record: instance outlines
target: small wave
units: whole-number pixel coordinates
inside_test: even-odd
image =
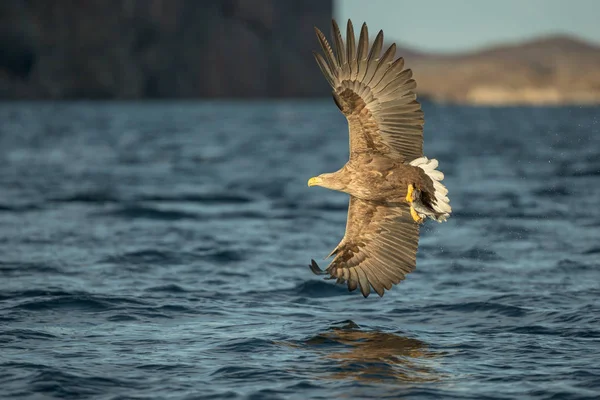
[[[548,313],[549,318],[552,322],[560,324],[560,326],[566,326],[563,324],[568,324],[572,326],[572,324],[577,324],[580,326],[584,324],[596,325],[600,324],[600,307],[590,304],[588,304],[566,312],[556,312]]]
[[[52,198],[49,200],[53,202],[64,203],[94,203],[102,204],[107,203],[118,202],[121,200],[111,192],[103,191],[82,191],[63,197]]]
[[[496,210],[491,210],[484,212],[478,212],[480,213],[459,210],[453,211],[453,218],[458,219],[470,220],[485,219],[499,219],[503,220],[508,219],[531,220],[549,220],[553,219],[562,220],[567,216],[565,212],[558,210],[548,210],[532,212],[530,209],[521,209],[512,207],[507,210],[503,209],[502,211]]]
[[[273,400],[283,400],[288,399],[290,395],[294,395],[297,393],[290,393],[286,391],[279,389],[271,389],[265,388],[267,389],[261,389],[253,391],[248,393],[246,399],[253,400],[260,400],[264,399]],[[211,397],[210,400],[214,399],[214,397]],[[231,397],[227,397],[228,400]],[[208,398],[203,400],[209,400]]]
[[[136,321],[139,319],[138,318],[132,315],[126,314],[118,314],[107,317],[107,321],[116,322],[125,322]]]
[[[569,259],[563,259],[558,261],[556,265],[556,269],[566,269],[570,271],[588,271],[597,270],[597,267],[596,267],[579,262]]]
[[[187,313],[196,314],[201,311],[187,306],[186,306],[175,304],[168,304],[157,307],[155,310],[160,312],[175,313]]]
[[[188,202],[206,204],[242,204],[252,202],[252,198],[247,196],[225,193],[207,193],[203,194],[183,194],[142,196],[138,199],[144,201],[169,202]]]
[[[447,304],[439,304],[425,307],[426,310],[437,310],[454,311],[467,313],[482,312],[489,312],[500,315],[517,318],[525,316],[528,312],[525,308],[493,302],[463,302],[465,303]]]
[[[580,338],[591,339],[595,339],[600,338],[600,331],[595,329],[590,329],[574,327],[575,328],[568,328],[560,330],[560,335],[564,337]]]
[[[242,261],[246,259],[246,254],[240,250],[226,249],[210,249],[212,250],[202,252],[197,255],[198,258],[215,262],[220,263],[226,263],[231,262]]]
[[[99,311],[104,311],[110,309],[111,305],[105,301],[99,300],[85,296],[74,296],[72,297],[63,297],[41,300],[26,302],[19,305],[18,308],[33,311],[43,311],[51,309],[56,310],[63,309],[61,310],[67,309],[71,310],[75,309],[94,312]]]
[[[458,210],[453,210],[452,213],[452,217],[455,219],[473,220],[478,219],[487,218],[491,216],[487,214],[482,212],[474,212]]]
[[[184,293],[188,292],[187,290],[180,286],[175,284],[166,284],[168,285],[164,285],[156,286],[145,289],[145,291],[149,292],[170,293]]]
[[[215,347],[215,351],[227,353],[229,352],[240,353],[249,353],[261,351],[264,351],[266,347],[274,345],[272,341],[263,339],[253,338],[248,339],[248,338],[239,339],[235,338],[227,341]]]
[[[8,292],[0,293],[0,300],[16,300],[47,296],[68,296],[72,293],[60,290],[46,290],[34,289],[32,290],[10,291]]]
[[[588,250],[587,250],[582,253],[586,255],[596,254],[600,254],[600,246],[596,247],[589,248]]]
[[[56,338],[57,336],[50,334],[49,333],[31,329],[13,329],[0,333],[0,337],[11,337],[17,340],[26,340],[30,339],[41,340],[51,340]]]
[[[171,210],[163,210],[146,206],[126,206],[104,213],[98,213],[95,215],[117,217],[127,219],[140,219],[161,220],[165,220],[169,221],[191,219],[196,220],[200,218],[200,215],[195,213]]]
[[[330,297],[342,295],[351,295],[346,286],[332,283],[328,283],[324,280],[308,280],[310,281],[303,282],[295,286],[291,291],[298,295],[307,297],[316,298]]]
[[[287,387],[286,389],[288,389],[293,392],[291,393],[295,393],[298,391],[323,388],[321,387],[323,386],[317,385],[315,381],[308,381],[304,380],[296,383]]]
[[[565,168],[562,168],[557,171],[557,175],[563,177],[593,177],[600,176],[600,167],[585,167],[581,168],[569,167],[566,166]]]
[[[272,201],[272,204],[273,208],[278,209],[282,209],[288,211],[298,210],[304,208],[302,202],[292,198],[285,198],[281,199],[276,199]]]
[[[99,262],[106,263],[138,265],[167,265],[178,264],[195,259],[194,255],[190,253],[148,249],[144,249],[107,257]]]
[[[327,283],[324,279],[323,281],[315,280],[309,280],[287,288],[276,288],[269,290],[250,290],[243,293],[250,296],[256,296],[263,298],[268,295],[271,296],[295,297],[296,298],[292,301],[297,304],[305,304],[310,299],[331,297],[343,295],[352,295],[352,293],[348,291],[347,286],[332,283]]]
[[[569,191],[567,187],[563,185],[552,185],[552,186],[541,188],[533,191],[533,195],[541,197],[548,197],[552,198],[557,197],[563,197],[571,195],[571,191]]]
[[[137,369],[149,371],[183,371],[187,369],[192,369],[196,367],[192,365],[179,363],[175,364],[144,364],[134,367]]]
[[[247,279],[251,277],[251,274],[241,271],[226,270],[224,269],[219,271],[219,276],[240,279]]]
[[[462,253],[461,257],[468,259],[483,261],[497,261],[502,259],[497,253],[492,250],[480,248],[478,247],[474,247]]]
[[[67,372],[61,369],[52,367],[42,364],[9,362],[0,365],[5,370],[13,371],[14,376],[19,376],[20,380],[26,379],[19,388],[10,384],[10,380],[3,379],[6,383],[3,388],[3,397],[12,398],[32,397],[36,398],[40,397],[73,398],[89,397],[91,395],[103,395],[118,388],[137,389],[142,389],[142,386],[138,380],[98,376],[90,376],[87,372],[79,373]],[[11,385],[14,392],[10,393]]]
[[[555,329],[539,325],[531,325],[527,326],[520,326],[508,329],[509,332],[521,334],[542,335],[560,335],[560,331]]]
[[[8,274],[17,274],[21,275],[28,274],[54,274],[63,273],[62,269],[54,266],[50,265],[35,263],[11,262],[4,262],[0,261],[0,272]]]
[[[268,375],[269,379],[280,378],[285,378],[287,374],[283,370],[234,365],[217,368],[211,375],[215,379],[223,379],[239,381],[254,381],[258,379],[263,379]]]
[[[323,202],[325,203],[320,203],[312,205],[310,208],[312,209],[326,211],[347,211],[348,209],[348,203],[341,203]]]
[[[3,212],[19,213],[32,211],[36,211],[41,209],[41,207],[37,205],[31,204],[20,205],[16,205],[0,204],[0,213]]]
[[[99,312],[129,305],[144,305],[146,303],[136,299],[112,296],[94,295],[86,293],[66,293],[62,292],[50,294],[40,294],[44,292],[32,291],[25,295],[21,293],[15,293],[12,297],[12,299],[26,300],[18,302],[13,308],[23,309],[31,311],[62,310],[75,310],[95,312]]]
[[[162,313],[157,312],[139,311],[137,314],[141,317],[143,317],[151,319],[172,319],[173,317],[169,315]]]
[[[84,394],[88,396],[93,394],[104,395],[109,391],[119,387],[141,388],[141,384],[132,380],[125,381],[121,379],[97,376],[88,376],[81,374],[68,373],[54,368],[46,367],[39,367],[44,370],[36,373],[30,383],[30,390],[37,393],[55,396],[59,398],[77,398]]]
[[[450,266],[449,265],[448,271],[456,274],[461,274],[467,272],[481,271],[481,267],[479,264],[475,265],[471,265],[475,263],[470,263],[470,265],[468,265],[454,261],[453,261]]]
[[[486,227],[487,232],[492,233],[501,237],[507,240],[512,240],[516,239],[521,240],[529,238],[532,232],[535,232],[535,227],[526,227],[514,224],[500,222]]]
[[[225,212],[216,214],[213,218],[217,218],[221,220],[226,219],[230,219],[234,220],[241,219],[266,219],[268,216],[264,213],[256,211],[246,210],[239,210],[241,211]]]
[[[504,213],[494,213],[494,218],[510,218],[528,220],[537,220],[535,221],[544,220],[563,220],[568,217],[567,212],[565,211],[553,209],[544,209],[540,208],[535,211],[532,211],[531,208],[527,209],[519,209],[513,208]]]
[[[234,192],[241,190],[250,193],[261,193],[259,194],[273,200],[280,199],[284,199],[288,196],[285,190],[288,181],[282,178],[276,178],[272,177],[269,181],[259,180],[245,180],[229,182],[225,190]]]

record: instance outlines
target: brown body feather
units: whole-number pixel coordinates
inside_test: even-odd
[[[365,152],[354,154],[340,172],[339,179],[348,183],[344,190],[340,190],[360,199],[370,201],[374,201],[393,204],[403,203],[407,193],[407,189],[410,184],[421,189],[425,193],[434,192],[433,183],[423,170],[404,163],[396,159],[374,153]]]
[[[360,288],[362,295],[368,297],[371,287],[381,296],[394,285],[404,279],[407,274],[415,269],[419,234],[419,225],[410,214],[410,206],[405,200],[409,184],[418,190],[420,205],[435,214],[436,187],[444,187],[432,179],[424,169],[409,163],[423,156],[423,113],[413,90],[416,86],[411,70],[403,70],[404,62],[402,58],[394,59],[395,45],[390,46],[382,55],[383,31],[379,32],[370,50],[367,25],[363,24],[357,46],[351,21],[347,25],[347,46],[345,46],[337,23],[332,21],[335,53],[322,32],[315,29],[324,54],[315,53],[315,57],[325,77],[333,89],[333,99],[348,121],[349,131],[350,159],[338,172],[319,175],[318,185],[351,194],[345,236],[330,255],[335,257],[326,270],[322,271],[313,259],[309,268],[317,274],[326,273],[339,282],[346,282],[350,291]]]

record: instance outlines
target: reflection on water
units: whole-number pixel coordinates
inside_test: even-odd
[[[323,354],[323,358],[338,361],[338,367],[327,377],[331,379],[351,379],[374,382],[382,381],[421,382],[432,382],[442,379],[442,374],[435,369],[436,361],[444,354],[430,350],[425,342],[416,339],[385,332],[361,330],[359,326],[351,321],[346,321],[306,341],[304,345]]]

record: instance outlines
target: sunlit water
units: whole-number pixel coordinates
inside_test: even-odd
[[[337,170],[347,159],[347,125],[331,100],[314,102],[158,103],[1,104],[0,114],[0,398],[250,398],[254,399],[407,398],[538,399],[599,398],[600,382],[600,108],[464,108],[426,104],[425,150],[427,156],[439,158],[455,213],[446,224],[429,221],[422,231],[417,270],[382,298],[374,294],[367,299],[310,273],[308,261],[326,256],[344,234],[348,196],[319,188],[308,188],[305,181],[315,174]]]

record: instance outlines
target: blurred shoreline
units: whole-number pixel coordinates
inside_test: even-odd
[[[330,97],[330,90],[314,61],[311,51],[319,49],[312,26],[318,26],[328,33],[333,11],[333,0],[309,0],[301,2],[282,2],[274,0],[219,0],[200,2],[185,0],[141,0],[29,2],[14,0],[0,4],[0,100],[71,100],[224,99],[313,98]],[[499,45],[461,54],[426,53],[399,45],[395,56],[405,57],[406,66],[413,69],[419,98],[439,103],[478,105],[600,105],[600,46],[564,34],[535,38],[516,44]],[[370,24],[373,36],[377,27]]]
[[[531,39],[520,43],[492,46],[472,52],[460,54],[431,54],[408,51],[410,57],[406,57],[406,65],[413,69],[419,95],[427,97],[436,102],[479,105],[600,105],[600,46],[566,35],[554,35]]]

